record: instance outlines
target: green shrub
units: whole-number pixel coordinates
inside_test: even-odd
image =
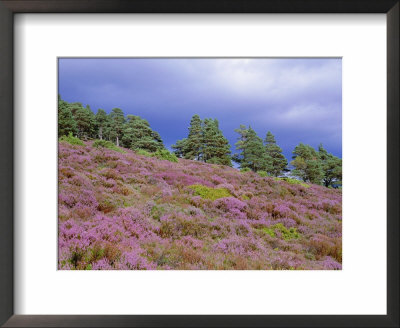
[[[221,164],[221,163],[220,159],[216,158],[217,157],[212,157],[212,158],[207,160],[207,163],[211,164],[215,164],[217,165]]]
[[[84,146],[85,144],[79,138],[72,136],[74,135],[70,132],[68,136],[61,136],[59,139],[60,142],[65,142],[69,143],[73,145],[77,145]]]
[[[314,261],[316,260],[315,255],[309,252],[306,252],[304,256],[306,259]]]
[[[198,184],[194,185],[191,185],[190,188],[194,190],[195,195],[201,196],[204,199],[216,200],[217,199],[226,197],[230,197],[232,196],[228,190],[224,188],[213,188]]]
[[[176,155],[170,152],[166,149],[158,149],[153,155],[159,159],[163,160],[167,160],[171,162],[178,162]]]
[[[282,237],[284,240],[297,239],[301,236],[300,235],[296,228],[286,228],[282,223],[278,223],[274,225],[269,227],[265,227],[261,229],[263,232],[271,236],[272,237],[276,237],[276,231],[280,232]]]
[[[275,237],[276,236],[274,230],[270,228],[265,227],[261,229],[263,230],[262,231],[271,236],[271,237]]]
[[[149,152],[143,149],[135,149],[134,151],[139,155],[145,156],[147,157],[151,157],[153,156],[152,153]]]
[[[264,171],[259,171],[257,172],[260,177],[267,177],[268,175],[268,173]]]
[[[165,209],[166,208],[162,207],[153,206],[151,210],[150,214],[152,218],[158,221],[160,221],[161,216],[165,213]]]
[[[125,151],[124,151],[113,143],[109,141],[105,140],[95,140],[92,145],[93,147],[98,148],[105,148],[113,150],[121,153],[125,153]]]
[[[252,170],[249,168],[242,168],[241,167],[240,172],[244,173],[249,172]]]
[[[149,152],[146,150],[142,149],[138,148],[140,149],[134,149],[135,152],[140,155],[148,157],[155,157],[162,160],[167,160],[173,162],[178,162],[178,158],[174,154],[170,152],[166,149],[159,149],[155,152]]]
[[[71,251],[69,259],[68,259],[71,264],[72,264],[74,269],[78,268],[78,267],[81,263],[85,255],[85,251],[82,249],[76,246],[75,246]]]
[[[273,178],[277,181],[284,181],[290,184],[297,184],[302,186],[306,188],[309,188],[310,186],[304,182],[296,179],[284,177],[285,178]]]
[[[295,239],[299,238],[300,234],[298,233],[296,228],[293,227],[288,229],[281,223],[278,223],[271,227],[272,228],[281,232],[282,238],[286,240]]]

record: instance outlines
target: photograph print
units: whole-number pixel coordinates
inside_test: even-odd
[[[340,58],[58,58],[58,270],[342,270],[342,62]]]

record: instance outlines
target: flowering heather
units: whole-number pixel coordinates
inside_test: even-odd
[[[337,270],[342,268],[342,191],[320,186],[276,179],[249,172],[240,172],[233,168],[181,159],[177,163],[138,154],[128,149],[122,152],[100,147],[93,147],[91,142],[85,142],[84,146],[59,142],[59,253],[58,268],[65,270],[77,269],[106,270],[167,269],[213,269]]]

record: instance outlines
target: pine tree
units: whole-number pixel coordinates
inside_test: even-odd
[[[96,122],[95,115],[92,110],[91,111],[90,105],[86,105],[86,107],[85,109],[88,115],[89,119],[89,128],[87,132],[87,137],[90,138],[96,138],[98,132]]]
[[[212,158],[213,156],[215,144],[215,140],[217,132],[217,130],[214,123],[212,119],[205,118],[204,123],[202,142],[203,150],[202,158],[203,156],[203,161],[206,162]]]
[[[97,114],[94,114],[89,105],[83,107],[81,103],[77,102],[73,103],[68,103],[62,100],[59,95],[59,104],[58,108],[59,118],[59,136],[69,134],[70,132],[74,133],[80,138],[88,139],[89,138],[97,138],[113,141],[119,146],[121,144],[125,147],[133,149],[143,149],[153,153],[159,150],[165,150],[160,134],[152,130],[148,122],[138,116],[128,115],[126,121],[123,111],[118,108],[114,108],[108,116],[103,109],[98,109]]]
[[[158,148],[160,149],[164,148],[163,142],[159,133],[155,131],[152,130],[151,136],[157,143],[158,144]]]
[[[301,143],[297,146],[296,146],[293,152],[293,160],[291,163],[295,168],[292,172],[293,175],[300,177],[303,181],[312,183],[317,184],[321,184],[323,180],[324,176],[322,162],[319,155],[315,149],[308,145],[303,145],[305,144]]]
[[[234,160],[240,164],[240,168],[249,168],[253,171],[271,171],[272,163],[272,158],[266,153],[264,145],[262,140],[251,127],[247,128],[241,124],[240,128],[235,130],[237,132],[240,134],[239,140],[236,144],[236,148],[242,152],[235,155]]]
[[[170,147],[172,148],[175,155],[179,158],[187,158],[185,157],[188,152],[188,139],[186,138],[183,139],[179,140],[173,145]]]
[[[219,128],[219,124],[217,120],[208,118],[204,120],[203,134],[202,143],[202,158],[204,162],[225,165],[231,166],[230,152],[231,154],[229,143],[227,139],[223,136],[222,132]]]
[[[208,163],[212,163],[221,165],[232,166],[230,153],[231,154],[230,146],[228,140],[224,137],[220,131],[216,134],[214,143],[215,145],[213,156],[208,161]]]
[[[199,160],[204,162],[231,166],[230,147],[228,140],[224,137],[222,132],[219,128],[219,124],[216,119],[206,118],[203,122],[198,115],[194,115],[191,120],[190,124],[188,137],[178,141],[172,147],[176,156],[183,158]]]
[[[113,141],[115,138],[114,139],[112,138],[113,134],[112,133],[112,124],[110,115],[109,114],[106,116],[106,120],[103,126],[103,128],[102,135],[104,139],[109,141]]]
[[[322,163],[322,168],[324,176],[323,177],[323,182],[324,186],[328,187],[336,181],[341,182],[342,178],[342,159],[339,158],[329,153],[323,147],[320,143],[318,150],[319,157]]]
[[[77,127],[78,133],[77,132],[79,138],[87,139],[92,137],[94,132],[94,116],[90,109],[86,108],[85,108],[81,105],[77,104],[73,104],[72,109],[74,112],[74,119],[76,123]]]
[[[202,150],[203,128],[203,123],[199,116],[200,115],[195,114],[192,118],[190,123],[189,132],[187,143],[186,154],[185,158],[200,160],[201,158]]]
[[[108,118],[106,112],[102,109],[98,109],[98,110],[95,117],[95,122],[97,127],[98,135],[99,139],[102,140],[103,138],[103,133],[107,125]]]
[[[271,175],[276,176],[276,177],[280,175],[282,171],[286,168],[287,164],[288,164],[286,159],[282,153],[282,149],[276,144],[276,141],[274,135],[269,131],[268,131],[266,136],[265,143],[265,147],[267,155],[269,155],[272,159],[271,171],[266,171]]]
[[[124,125],[123,130],[123,136],[121,140],[124,147],[136,150],[141,148],[150,152],[154,152],[158,150],[164,149],[163,143],[159,134],[151,129],[149,123],[143,119],[138,116],[132,115],[127,115],[127,121]]]
[[[76,111],[83,108],[83,107],[82,103],[78,102],[73,102],[75,103],[68,103],[68,107],[69,107],[74,117],[75,117]]]
[[[232,160],[241,166],[243,161],[246,157],[246,152],[245,143],[247,139],[248,131],[247,127],[244,125],[240,125],[239,129],[238,129],[233,130],[238,133],[240,135],[237,142],[235,143],[236,149],[240,151],[239,153],[235,153],[232,158]]]
[[[117,146],[119,146],[119,142],[122,137],[123,128],[124,128],[125,119],[123,111],[119,108],[113,108],[110,114],[109,113],[110,125],[110,138],[115,141]]]
[[[70,132],[75,136],[78,131],[77,130],[77,126],[67,102],[63,101],[59,95],[58,104],[58,136],[69,135]]]
[[[249,127],[246,143],[245,142],[246,156],[245,167],[249,168],[256,172],[262,170],[267,172],[271,170],[271,158],[266,154],[264,146],[262,140],[250,126]]]

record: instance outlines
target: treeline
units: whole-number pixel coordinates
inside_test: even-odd
[[[264,142],[250,126],[247,129],[245,125],[241,125],[240,128],[235,130],[239,135],[237,143],[235,144],[236,148],[239,152],[233,155],[233,160],[240,165],[240,169],[249,169],[255,172],[259,172],[260,171],[265,172],[269,175],[277,177],[287,168],[287,161],[282,152],[282,150],[276,143],[275,137],[268,130]]]
[[[288,162],[282,153],[282,149],[277,144],[275,138],[272,133],[268,131],[264,142],[249,125],[248,129],[242,124],[240,128],[235,130],[239,135],[238,141],[235,145],[239,153],[233,155],[233,160],[240,164],[241,170],[251,170],[255,172],[266,172],[268,175],[278,177],[285,171],[289,171],[287,168]],[[311,146],[300,143],[293,151],[293,159],[290,163],[294,168],[290,174],[301,179],[305,182],[322,185],[327,187],[332,186],[341,185],[342,175],[342,160],[330,153],[320,144],[317,151]]]
[[[123,112],[120,108],[113,108],[109,115],[103,109],[99,109],[95,115],[88,104],[85,108],[80,102],[69,103],[63,100],[59,95],[58,104],[58,133],[59,137],[71,134],[83,140],[94,139],[113,141],[116,145],[135,150],[141,149],[150,152],[154,152],[165,149],[163,142],[160,136],[157,132],[152,130],[148,122],[140,117],[133,115],[129,115],[125,116]]]
[[[202,161],[208,163],[232,166],[230,153],[231,155],[230,146],[228,140],[223,136],[222,132],[219,128],[219,122],[215,119],[207,118],[203,120],[198,115],[194,115],[191,120],[189,130],[188,137],[177,141],[175,145],[171,145],[174,152],[178,157],[193,160]]]
[[[323,148],[322,144],[320,144],[317,151],[311,146],[301,143],[296,146],[293,152],[293,160],[290,164],[296,169],[292,170],[291,174],[300,178],[304,181],[316,184],[322,184],[327,187],[331,186],[337,183],[341,184],[342,176],[342,159],[339,158],[329,153]]]
[[[281,176],[287,170],[288,162],[270,130],[263,141],[252,128],[242,125],[234,131],[239,134],[238,140],[235,145],[238,152],[231,156],[229,141],[224,137],[217,120],[208,118],[203,120],[196,114],[191,119],[187,138],[179,140],[172,147],[177,157],[209,163],[232,166],[231,160],[237,163],[242,171],[248,170],[275,177]],[[342,160],[329,153],[320,144],[318,152],[310,146],[300,143],[293,152],[293,160],[290,164],[295,168],[290,173],[306,182],[331,186],[335,183],[341,183],[342,175]]]
[[[201,119],[199,115],[194,115],[191,119],[187,137],[176,142],[172,147],[174,154],[170,154],[166,149],[158,132],[154,131],[146,120],[134,115],[125,115],[121,109],[115,108],[108,114],[102,109],[98,109],[96,115],[87,104],[86,108],[80,102],[68,103],[59,96],[58,103],[59,137],[73,135],[83,140],[96,139],[111,141],[117,145],[134,150],[156,153],[166,159],[172,156],[214,164],[232,166],[232,161],[237,163],[242,171],[250,170],[265,175],[279,177],[287,170],[288,162],[277,143],[273,134],[269,130],[263,141],[251,127],[242,126],[235,130],[239,135],[238,140],[235,145],[237,152],[232,155],[230,145],[220,129],[218,120],[209,118]],[[291,172],[291,176],[295,176],[306,182],[323,185],[327,187],[342,183],[342,160],[326,151],[321,144],[317,150],[310,146],[300,143],[293,151],[293,159],[290,163],[294,168]]]

